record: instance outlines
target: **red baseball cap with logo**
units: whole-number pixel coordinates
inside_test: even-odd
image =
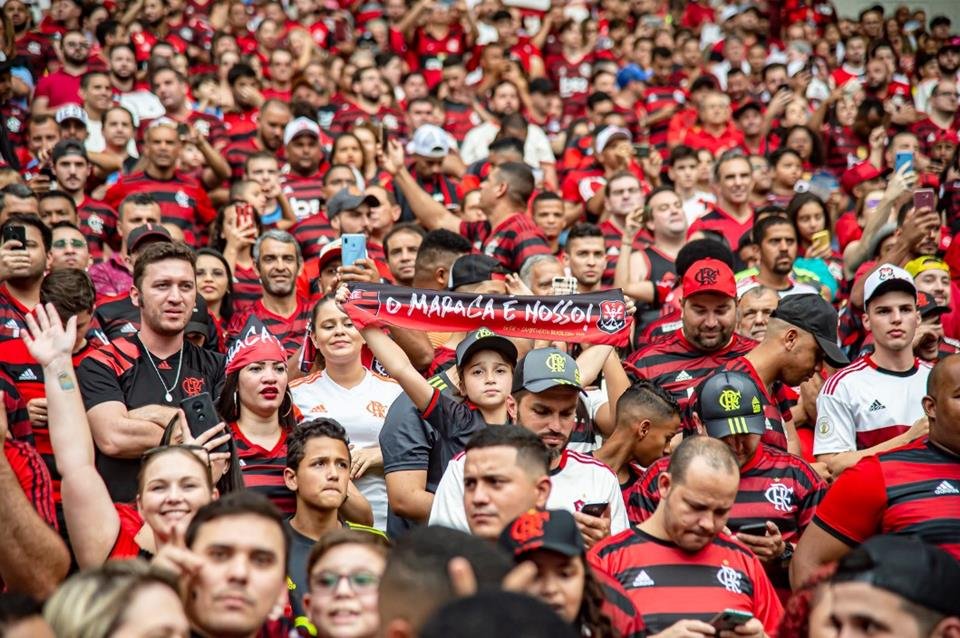
[[[719,260],[711,258],[706,258],[694,262],[686,272],[683,278],[683,299],[687,298],[695,294],[709,292],[720,294],[736,300],[736,281],[732,269],[725,263]]]

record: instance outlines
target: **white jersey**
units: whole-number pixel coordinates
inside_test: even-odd
[[[901,373],[880,369],[870,355],[865,355],[837,372],[825,381],[817,399],[817,420],[814,443],[814,455],[828,454],[867,449],[884,442],[903,432],[924,415],[921,402],[926,393],[926,383],[932,365],[918,359],[910,371]]]
[[[379,436],[387,411],[402,389],[396,382],[368,371],[360,384],[348,389],[337,384],[322,372],[290,382],[290,390],[294,402],[305,420],[322,417],[336,419],[345,429],[354,448],[379,447]],[[356,486],[372,506],[375,521],[374,526],[381,530],[386,530],[387,514],[387,494],[382,467],[366,471],[364,476],[355,481]]]
[[[610,503],[611,534],[614,535],[628,528],[629,524],[617,476],[607,465],[592,457],[565,449],[561,457],[559,468],[551,473],[551,489],[546,505],[547,509],[561,509],[577,513],[585,504]],[[447,527],[469,532],[464,506],[463,472],[465,453],[461,452],[449,462],[435,493],[428,524]]]

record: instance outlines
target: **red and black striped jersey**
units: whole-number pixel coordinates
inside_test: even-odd
[[[826,124],[823,129],[822,137],[825,142],[826,160],[826,168],[835,175],[840,176],[853,163],[861,161],[858,155],[858,151],[862,145],[851,127],[837,124]]]
[[[3,407],[6,413],[9,435],[14,439],[33,443],[34,438],[25,399],[21,395],[13,379],[4,371],[0,368],[0,390],[3,394]],[[6,340],[0,342],[0,347],[6,345]]]
[[[768,392],[765,385],[751,362],[746,357],[739,357],[723,364],[721,370],[726,371],[742,372],[750,376],[761,392],[763,410],[767,423],[767,430],[762,439],[764,443],[786,451],[787,445],[784,424],[792,420],[792,407],[795,406],[799,397],[795,391],[778,380],[773,383],[772,392]]]
[[[204,188],[194,180],[181,173],[177,173],[172,179],[164,180],[154,178],[142,171],[124,176],[106,192],[105,202],[116,209],[128,195],[141,192],[150,194],[159,204],[161,211],[161,222],[175,225],[183,231],[185,240],[190,245],[197,246],[206,235],[207,225],[215,219],[216,213]]]
[[[256,301],[262,297],[263,291],[259,276],[254,268],[246,268],[238,264],[235,269],[233,275],[233,283],[231,299],[233,306],[234,314],[245,311],[251,307]]]
[[[120,245],[120,239],[117,233],[118,212],[104,202],[86,196],[77,208],[80,222],[80,229],[87,239],[90,255],[94,261],[102,261],[104,252],[103,247],[107,245],[116,250]]]
[[[122,337],[134,335],[140,328],[140,309],[133,305],[128,292],[117,295],[106,297],[99,301],[96,305],[92,316],[91,329],[98,332],[105,340],[110,341]]]
[[[389,133],[396,138],[406,138],[406,126],[403,114],[387,106],[380,105],[376,113],[370,114],[354,102],[346,101],[334,117],[329,128],[330,133],[337,134],[349,131],[354,125],[366,122],[377,124],[382,123]]]
[[[813,519],[817,525],[847,545],[854,547],[877,534],[909,534],[940,547],[960,560],[960,456],[932,442],[926,437],[902,447],[864,458],[853,467],[843,472],[830,488]]]
[[[26,329],[25,317],[31,310],[18,301],[10,292],[6,284],[0,284],[0,338],[19,338],[22,331]]]
[[[312,309],[304,300],[298,298],[296,308],[290,316],[283,317],[272,312],[265,308],[262,299],[258,299],[244,312],[234,314],[227,328],[227,332],[232,339],[236,339],[244,327],[251,314],[257,317],[272,335],[276,337],[283,345],[289,358],[297,353],[303,344],[305,338],[307,326],[310,322]]]
[[[663,86],[651,84],[644,90],[643,99],[643,108],[647,115],[651,116],[671,106],[675,106],[679,111],[685,102],[685,97],[682,89],[677,85],[669,85]],[[670,121],[670,117],[649,125],[649,143],[659,149],[665,149],[667,145],[667,134]]]
[[[5,439],[3,443],[3,452],[26,497],[42,520],[55,531],[58,527],[55,510],[51,478],[43,461],[35,449],[28,442]]]
[[[6,129],[6,133],[11,144],[11,148],[22,148],[26,146],[26,134],[29,117],[29,113],[22,108],[15,102],[11,100],[6,100],[0,106],[0,122]]]
[[[617,263],[619,258],[623,237],[623,230],[614,224],[610,219],[606,219],[598,225],[603,234],[605,243],[606,265],[602,279],[602,284],[608,287],[613,285]]]
[[[312,175],[306,176],[290,171],[288,167],[282,174],[282,191],[287,198],[296,217],[300,222],[322,213],[325,201],[325,194],[323,182],[323,173],[319,171]],[[324,222],[327,215],[323,214]]]
[[[671,393],[685,413],[692,400],[694,390],[708,376],[726,362],[746,354],[757,344],[754,340],[735,334],[725,347],[717,351],[707,353],[700,350],[686,339],[681,329],[667,335],[635,352],[627,359],[625,367],[639,376],[652,382]],[[689,429],[690,424],[685,422],[685,429]]]
[[[910,131],[914,133],[917,137],[919,142],[921,152],[929,157],[933,146],[940,135],[947,131],[951,131],[956,134],[960,128],[960,115],[955,115],[952,125],[946,129],[943,129],[931,119],[928,117],[916,122],[910,126]]]
[[[552,254],[549,246],[542,232],[525,213],[514,213],[493,229],[489,221],[475,222],[461,222],[460,233],[474,244],[475,249],[499,261],[503,267],[512,272],[518,272],[527,258],[540,254]]]
[[[224,357],[214,351],[198,347],[185,340],[181,350],[162,360],[147,352],[135,335],[115,339],[109,344],[95,350],[81,361],[77,376],[85,407],[88,411],[97,406],[109,402],[123,403],[128,411],[148,405],[178,406],[182,400],[207,391],[217,402],[224,380]],[[96,464],[115,502],[130,503],[136,498],[137,478],[142,460],[109,457],[98,451]],[[164,387],[170,388],[171,401],[166,400]]]
[[[688,237],[699,231],[707,230],[721,234],[725,237],[729,245],[734,248],[739,245],[740,238],[747,232],[752,230],[754,218],[753,213],[742,223],[714,204],[707,204],[708,210],[705,214],[691,224],[687,232]]]
[[[283,473],[286,466],[287,440],[287,433],[281,428],[279,439],[272,449],[268,450],[248,440],[237,423],[231,423],[230,427],[234,438],[245,487],[268,498],[286,515],[293,514],[296,509],[296,498],[294,493],[287,488],[283,478]]]
[[[176,121],[194,126],[200,134],[206,137],[215,148],[222,149],[228,141],[227,130],[223,122],[212,115],[191,109],[183,120],[179,119],[168,113],[165,116]],[[142,120],[138,132],[138,140],[142,140],[145,133],[153,120]]]
[[[482,122],[482,120],[471,104],[450,101],[449,99],[443,99],[443,105],[445,116],[443,128],[459,142],[462,143],[467,132]]]
[[[263,150],[255,136],[250,136],[228,144],[222,153],[224,158],[230,167],[232,181],[242,179],[244,172],[244,166],[247,159],[253,154]]]
[[[670,541],[658,539],[639,528],[633,527],[598,543],[588,553],[588,563],[611,574],[621,585],[640,612],[648,632],[659,633],[682,619],[694,619],[708,622],[717,614],[726,609],[737,609],[751,613],[761,621],[767,633],[773,634],[783,613],[781,604],[758,558],[746,546],[721,533],[709,544],[695,553],[686,552]]]
[[[647,634],[643,619],[625,590],[617,580],[599,568],[592,567],[591,572],[600,585],[603,596],[602,612],[610,619],[612,627],[620,638],[645,638]]]

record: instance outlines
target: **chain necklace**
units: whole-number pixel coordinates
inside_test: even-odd
[[[181,372],[183,356],[183,343],[181,346],[177,370],[174,382],[170,388],[167,387],[161,374],[156,364],[153,359],[153,355],[145,345],[142,340],[138,331],[137,336],[138,340],[146,353],[148,359],[156,373],[165,392],[164,398],[166,402],[170,403],[173,401],[172,392],[178,385]]]

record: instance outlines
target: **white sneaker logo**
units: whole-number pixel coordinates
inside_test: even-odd
[[[37,377],[31,368],[27,368],[18,378],[19,381],[36,381]]]
[[[957,489],[953,484],[948,481],[944,480],[939,484],[935,490],[935,495],[960,494],[960,490]]]
[[[642,569],[637,575],[633,581],[632,586],[635,588],[655,586],[655,583],[651,577]]]

